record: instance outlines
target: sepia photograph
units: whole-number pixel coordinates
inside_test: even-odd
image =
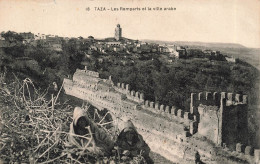
[[[260,164],[260,12],[260,0],[136,0],[0,0],[0,164],[49,164],[53,163],[76,164],[247,164]]]

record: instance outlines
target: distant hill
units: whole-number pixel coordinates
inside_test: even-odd
[[[141,40],[143,41],[152,43],[167,44],[172,44],[185,46],[200,47],[216,47],[221,48],[219,47],[224,48],[248,48],[240,44],[232,43],[225,43],[209,42],[196,42],[180,41],[167,41],[151,40]]]
[[[246,48],[246,47],[240,44],[230,43],[214,43],[198,42],[188,42],[180,41],[176,41],[175,44],[191,46],[195,46],[210,47],[226,48]]]

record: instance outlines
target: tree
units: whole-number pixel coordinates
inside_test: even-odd
[[[11,31],[9,31],[7,32],[2,34],[3,37],[8,41],[20,41],[20,43],[23,39],[23,37],[15,32]]]

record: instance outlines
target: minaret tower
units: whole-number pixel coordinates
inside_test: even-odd
[[[117,24],[117,27],[115,29],[115,38],[118,42],[121,38],[122,36],[122,27],[121,29],[120,24]]]

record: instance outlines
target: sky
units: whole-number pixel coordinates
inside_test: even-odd
[[[147,39],[169,41],[191,41],[210,42],[233,43],[238,43],[248,47],[256,48],[260,48],[260,0],[182,0],[108,0],[35,0],[0,0],[0,31],[32,32],[34,33],[53,34],[71,37],[85,37],[92,36],[99,38],[113,37],[115,28],[117,24],[121,24],[123,37],[142,40]],[[146,8],[146,10],[136,11],[111,11],[111,8],[121,8],[119,7]],[[176,10],[168,11],[160,11],[148,10],[148,7],[152,8],[159,7],[163,8],[168,7],[176,8]],[[105,7],[107,11],[97,11],[94,7]]]

